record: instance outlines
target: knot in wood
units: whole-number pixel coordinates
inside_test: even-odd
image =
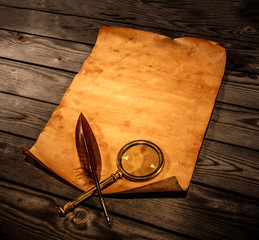
[[[257,31],[254,27],[250,26],[247,26],[243,28],[244,33],[251,35],[255,34]]]
[[[19,34],[18,33],[16,39],[21,42],[24,42],[25,41],[25,37],[23,35]]]
[[[72,220],[73,223],[77,225],[80,225],[85,223],[90,219],[90,215],[88,211],[84,210],[83,212],[82,210],[77,212]]]
[[[60,62],[64,61],[63,60],[63,58],[61,57],[56,57],[55,59]]]

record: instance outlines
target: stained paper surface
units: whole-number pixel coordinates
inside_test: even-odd
[[[201,39],[193,38],[181,38],[173,39],[156,34],[132,29],[111,27],[101,27],[95,47],[68,89],[59,105],[34,145],[30,150],[43,164],[63,178],[84,191],[91,187],[78,177],[81,169],[75,142],[75,129],[78,117],[81,112],[85,115],[96,137],[102,158],[102,164],[101,181],[117,171],[116,162],[117,154],[122,146],[131,141],[141,139],[152,141],[162,149],[165,159],[165,165],[163,171],[154,179],[147,182],[131,182],[125,179],[119,181],[102,192],[111,193],[128,191],[133,192],[150,192],[186,190],[189,186],[198,155],[211,114],[225,68],[226,56],[224,48],[216,43]]]

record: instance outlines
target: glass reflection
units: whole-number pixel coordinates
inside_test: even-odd
[[[124,170],[128,173],[135,176],[144,176],[148,175],[152,173],[158,168],[159,164],[159,156],[155,149],[154,149],[150,146],[143,144],[139,144],[131,147],[122,155],[121,164],[122,165]]]

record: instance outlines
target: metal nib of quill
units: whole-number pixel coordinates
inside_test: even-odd
[[[105,203],[101,193],[101,192],[100,190],[99,196],[100,202],[103,209],[106,220],[109,227],[110,229],[111,227],[111,221],[107,211]]]
[[[99,198],[102,208],[103,209],[106,220],[109,227],[111,228],[111,221],[107,211],[103,196],[101,192],[101,190],[99,182],[97,178],[95,180],[96,185]]]

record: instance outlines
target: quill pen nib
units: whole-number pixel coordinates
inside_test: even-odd
[[[100,201],[103,208],[104,214],[108,225],[110,229],[111,227],[111,221],[106,208],[103,197],[99,195]]]
[[[101,192],[100,184],[99,183],[98,179],[94,177],[97,189],[97,190],[99,197],[100,202],[103,209],[106,220],[109,227],[111,228],[111,221],[106,208],[103,196]]]

